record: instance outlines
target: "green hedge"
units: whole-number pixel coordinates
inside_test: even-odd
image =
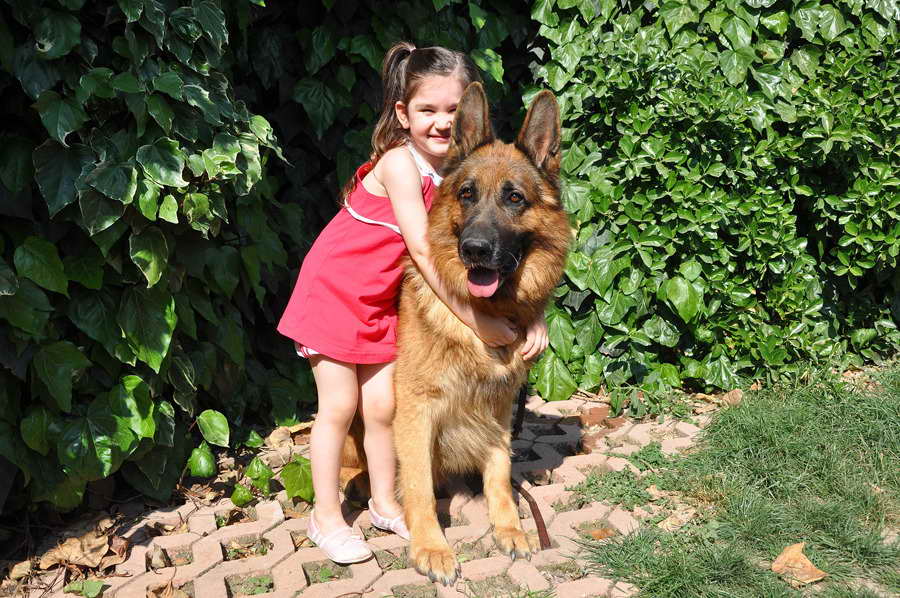
[[[524,102],[542,85],[558,92],[564,109],[566,202],[578,233],[577,247],[549,315],[552,348],[533,371],[533,380],[545,398],[564,398],[577,388],[640,386],[629,407],[638,414],[657,409],[652,397],[672,386],[729,387],[742,378],[790,370],[799,359],[840,356],[846,360],[876,359],[900,344],[898,285],[898,17],[892,2],[620,2],[609,0],[468,1],[444,0],[395,2],[390,17],[376,0],[265,3],[261,0],[3,0],[0,4],[0,116],[4,121],[0,162],[0,454],[19,466],[18,504],[48,501],[60,509],[79,505],[87,483],[117,473],[145,494],[165,501],[201,437],[224,445],[250,444],[249,423],[288,424],[315,399],[308,368],[273,329],[312,237],[337,210],[336,190],[367,154],[370,129],[380,105],[378,69],[383,52],[398,38],[465,49],[484,72],[500,135],[509,139],[522,119]],[[213,459],[202,443],[189,470],[208,474]]]
[[[120,472],[128,483],[147,495],[165,501],[183,472],[208,475],[214,462],[207,442],[222,445],[258,444],[248,424],[291,424],[315,397],[308,367],[274,330],[300,262],[314,235],[336,210],[337,187],[367,155],[369,130],[379,106],[379,66],[385,50],[397,39],[443,44],[471,51],[496,97],[507,97],[512,117],[521,109],[504,77],[529,77],[524,46],[537,27],[516,3],[398,3],[399,19],[383,16],[383,4],[375,2],[284,3],[241,0],[6,0],[0,3],[0,116],[6,124],[0,138],[0,454],[21,469],[12,506],[48,501],[61,510],[80,505],[87,484]]]
[[[900,278],[897,257],[900,246],[900,143],[900,71],[897,3],[889,2],[678,1],[659,3],[537,1],[532,11],[550,58],[535,67],[536,87],[547,85],[560,95],[565,133],[566,204],[578,233],[558,303],[549,315],[552,349],[532,374],[543,395],[561,399],[575,390],[636,384],[648,393],[632,393],[631,410],[639,414],[656,409],[652,393],[679,386],[730,388],[743,379],[792,370],[800,360],[841,357],[854,364],[896,351],[900,343]]]

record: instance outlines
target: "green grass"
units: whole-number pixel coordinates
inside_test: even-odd
[[[574,493],[573,499],[577,500],[578,504],[586,504],[597,501],[603,501],[618,504],[628,509],[647,503],[652,498],[644,489],[649,485],[650,481],[637,477],[629,468],[616,472],[605,472],[595,467],[587,473],[585,480],[567,489]]]
[[[899,578],[900,542],[884,543],[882,533],[900,529],[900,367],[876,374],[877,387],[866,392],[850,386],[826,370],[817,371],[811,382],[787,384],[749,396],[740,406],[721,412],[708,428],[698,451],[664,465],[654,481],[660,488],[679,492],[686,500],[700,507],[701,516],[673,534],[649,527],[633,535],[588,544],[592,560],[600,572],[629,581],[640,588],[642,597],[784,597],[805,595],[769,571],[768,565],[789,543],[806,542],[805,555],[830,576],[816,585],[824,598],[879,595],[857,585],[860,580],[871,582],[882,595],[897,595]],[[607,483],[631,505],[635,494],[620,488],[623,479]],[[642,491],[646,479],[635,483],[635,492]]]

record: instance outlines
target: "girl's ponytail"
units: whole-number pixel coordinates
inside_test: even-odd
[[[394,107],[396,102],[405,100],[406,70],[412,52],[416,50],[416,46],[408,42],[401,41],[394,44],[387,52],[384,58],[381,72],[383,91],[382,111],[373,131],[372,142],[372,159],[376,160],[388,150],[396,145],[395,135],[391,134],[397,125],[394,113]]]

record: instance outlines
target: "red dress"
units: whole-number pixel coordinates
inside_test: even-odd
[[[402,258],[408,253],[402,236],[387,225],[398,226],[389,198],[370,194],[362,184],[362,179],[372,168],[367,162],[356,171],[354,188],[347,199],[353,213],[344,206],[319,235],[304,260],[291,297],[276,330],[305,348],[340,361],[358,364],[373,364],[393,361],[396,355],[397,302],[402,273]],[[436,186],[431,177],[422,175],[422,190],[426,211],[430,209]],[[359,217],[370,219],[377,223],[362,222]]]

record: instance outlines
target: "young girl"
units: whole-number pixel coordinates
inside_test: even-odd
[[[447,295],[432,262],[426,237],[428,210],[441,179],[441,168],[449,147],[451,126],[457,105],[467,84],[480,78],[466,55],[440,47],[420,48],[402,42],[391,47],[384,59],[382,73],[384,104],[372,138],[373,151],[370,161],[360,167],[344,189],[343,207],[321,233],[304,260],[294,291],[277,329],[294,341],[298,354],[310,359],[319,397],[318,410],[310,441],[315,508],[309,519],[308,536],[336,563],[354,563],[373,555],[362,538],[352,532],[342,516],[338,486],[342,449],[353,415],[359,410],[364,426],[364,444],[371,486],[370,515],[374,526],[409,538],[395,491],[395,457],[391,425],[394,409],[392,377],[396,349],[397,297],[402,275],[402,259],[407,251],[429,284],[459,319],[467,325],[489,346],[503,346],[515,340],[519,334],[508,321],[479,313]],[[547,347],[547,324],[541,319],[528,327],[522,351],[526,358],[533,358]]]

